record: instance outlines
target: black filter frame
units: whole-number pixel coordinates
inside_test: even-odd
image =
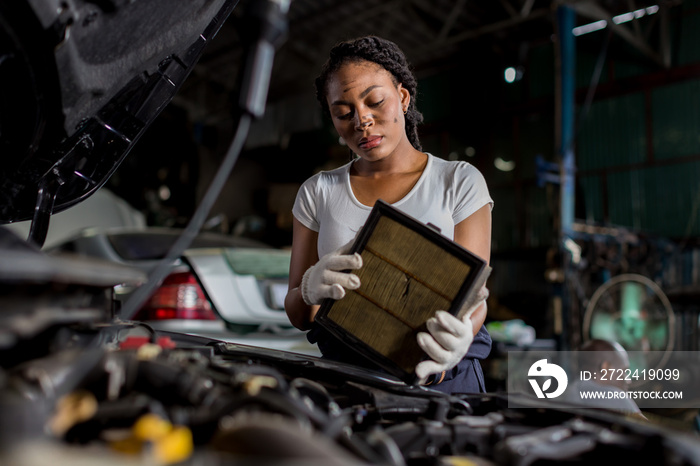
[[[378,223],[382,217],[386,217],[419,234],[449,254],[469,265],[469,271],[457,293],[446,311],[457,316],[465,303],[474,301],[480,288],[484,284],[490,273],[491,269],[485,260],[443,235],[435,228],[416,219],[380,199],[375,204],[366,222],[358,234],[349,253],[356,253],[361,254],[373,234]],[[380,353],[328,315],[338,301],[328,298],[322,302],[319,310],[315,317],[315,321],[333,336],[350,348],[408,384],[412,385],[418,383],[418,378],[414,372],[408,372],[397,364],[394,360]]]

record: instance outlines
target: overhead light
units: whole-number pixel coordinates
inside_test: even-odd
[[[652,6],[640,9],[613,17],[613,21],[615,24],[619,24],[631,21],[631,20],[640,18],[647,15],[651,15],[657,13],[659,9],[659,5],[652,5]]]
[[[508,67],[504,72],[505,81],[508,83],[512,83],[515,81],[516,73],[517,75],[515,68],[511,67]]]
[[[612,19],[615,24],[622,24],[644,16],[656,14],[659,10],[659,5],[653,5],[648,7],[621,14],[614,17]],[[600,20],[583,25],[572,29],[572,33],[576,36],[580,36],[589,33],[604,29],[607,25],[607,20]]]
[[[513,161],[507,161],[501,158],[502,157],[497,157],[494,161],[494,165],[498,170],[506,172],[509,172],[515,169],[515,162]]]
[[[504,78],[507,83],[512,83],[521,79],[523,75],[523,71],[522,67],[509,67],[504,70]]]
[[[474,157],[476,152],[475,148],[471,146],[469,146],[465,148],[465,155],[468,157]]]
[[[575,36],[578,36],[597,31],[603,29],[607,26],[607,20],[601,20],[595,22],[580,26],[573,29],[572,31]]]

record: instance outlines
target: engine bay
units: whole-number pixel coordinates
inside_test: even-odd
[[[76,461],[124,464],[261,464],[381,464],[392,465],[592,463],[610,464],[618,459],[659,464],[697,464],[700,452],[694,438],[611,413],[553,409],[509,408],[506,394],[447,395],[356,367],[298,354],[217,341],[189,335],[157,333],[142,324],[127,322],[63,322],[40,333],[16,349],[32,347],[38,349],[3,365],[0,390],[0,404],[3,413],[0,434],[6,465],[34,464],[47,455],[57,459],[50,464],[81,464]]]

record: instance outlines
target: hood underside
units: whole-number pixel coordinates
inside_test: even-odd
[[[88,197],[105,183],[152,121],[170,101],[201,55],[205,45],[212,39],[236,4],[238,0],[193,0],[185,2],[174,0],[31,0],[0,3],[0,224],[30,219],[36,211],[50,213],[61,211]]]

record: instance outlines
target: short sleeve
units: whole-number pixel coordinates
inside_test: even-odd
[[[316,194],[318,182],[318,175],[310,178],[304,182],[297,193],[292,212],[295,218],[303,225],[313,231],[319,232],[318,207],[315,201],[319,198]]]
[[[471,215],[484,206],[488,204],[493,208],[494,203],[490,195],[485,179],[480,171],[472,165],[463,161],[456,166],[454,175],[455,203],[455,207],[453,213],[454,224],[456,225]]]

